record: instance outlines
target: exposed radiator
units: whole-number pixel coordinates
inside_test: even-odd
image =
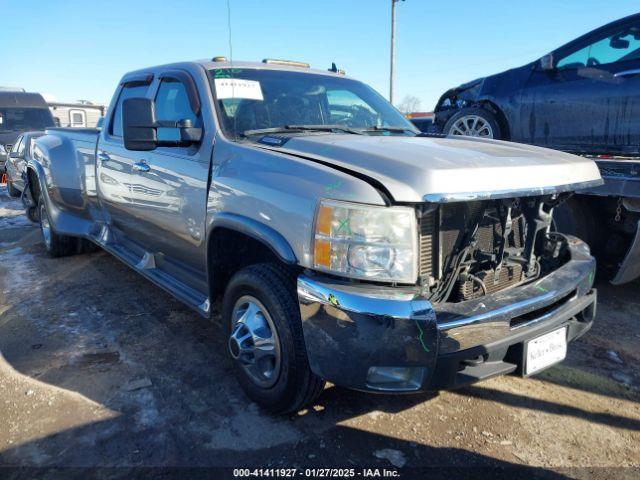
[[[432,277],[439,279],[444,275],[461,241],[463,232],[479,221],[480,225],[475,237],[477,249],[489,254],[498,254],[503,235],[502,226],[495,208],[487,202],[476,201],[443,205],[437,210],[423,215],[420,220],[420,260],[419,268],[421,278]],[[488,293],[495,292],[522,281],[522,266],[504,266],[501,270],[498,282],[494,284],[494,270],[476,272],[476,276],[484,281]],[[511,232],[507,239],[506,247],[522,248],[524,241],[523,234],[524,228],[522,216],[512,219]],[[474,298],[482,294],[481,286],[468,280],[465,284],[458,283],[457,290],[459,300]]]
[[[491,294],[497,292],[522,281],[522,277],[523,271],[520,265],[516,264],[503,267],[500,272],[497,283],[494,283],[496,274],[494,270],[488,270],[476,273],[475,276],[483,282],[486,288],[487,294]],[[482,296],[483,292],[481,287],[478,283],[468,279],[467,282],[458,282],[458,296],[460,300],[466,300],[476,298]]]

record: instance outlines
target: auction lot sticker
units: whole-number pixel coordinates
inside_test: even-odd
[[[217,98],[220,99],[230,99],[235,98],[257,100],[263,100],[263,96],[260,83],[258,81],[229,78],[216,78],[215,83]]]

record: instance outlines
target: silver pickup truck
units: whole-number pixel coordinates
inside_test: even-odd
[[[207,318],[219,309],[229,350],[239,381],[251,399],[273,412],[291,412],[312,401],[327,382],[356,389],[379,392],[408,392],[452,388],[500,374],[531,375],[565,358],[567,344],[589,330],[595,315],[594,262],[586,243],[549,230],[553,209],[567,199],[575,189],[602,184],[593,161],[555,151],[494,140],[424,137],[373,89],[336,71],[313,70],[304,64],[266,60],[261,63],[239,63],[218,59],[149,68],[124,75],[116,91],[101,130],[53,129],[37,139],[28,165],[24,203],[40,224],[47,251],[54,257],[77,253],[89,244],[97,244]]]

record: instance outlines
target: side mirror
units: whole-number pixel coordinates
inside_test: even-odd
[[[554,58],[552,53],[550,53],[545,55],[541,58],[539,62],[540,64],[540,69],[544,71],[549,71],[554,70]]]
[[[146,98],[130,98],[125,100],[122,105],[122,117],[124,145],[126,149],[136,151],[150,151],[160,146],[175,147],[184,147],[199,143],[202,138],[202,128],[193,127],[191,120],[169,121],[157,121],[154,102]],[[159,139],[158,128],[162,133]]]
[[[124,145],[127,150],[140,151],[147,151],[154,150],[158,145],[156,129],[155,110],[153,101],[146,98],[129,98],[124,100],[122,107],[122,120]]]

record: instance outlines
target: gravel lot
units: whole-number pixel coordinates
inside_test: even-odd
[[[640,469],[640,282],[618,288],[601,283],[598,324],[572,347],[565,362],[532,379],[501,377],[459,391],[400,397],[369,395],[329,386],[314,407],[289,417],[269,417],[246,399],[232,376],[218,325],[202,319],[105,252],[58,259],[47,258],[38,230],[23,217],[20,203],[8,198],[4,186],[0,188],[0,467],[117,467],[111,473],[134,467],[365,467],[378,468],[400,466],[405,478],[417,478],[419,468],[432,467],[431,476],[453,471],[477,478],[495,478],[494,471],[472,467],[536,466],[535,474],[545,478],[637,478]],[[20,470],[0,468],[0,476],[20,475]]]

